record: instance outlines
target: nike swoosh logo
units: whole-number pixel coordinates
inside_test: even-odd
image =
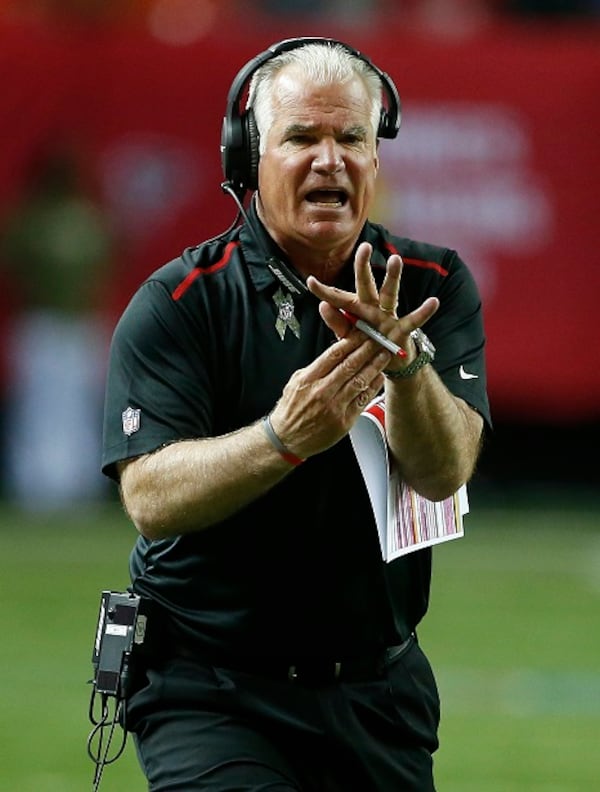
[[[465,371],[464,367],[462,364],[459,369],[459,375],[461,379],[465,380],[474,379],[478,378],[478,375]]]

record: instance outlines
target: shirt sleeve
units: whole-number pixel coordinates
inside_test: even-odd
[[[436,295],[440,301],[440,308],[423,328],[436,347],[434,366],[447,388],[474,408],[482,415],[489,428],[492,424],[487,389],[485,354],[485,340],[482,303],[476,283],[470,271],[456,253],[452,250],[447,263],[448,274],[441,282]]]
[[[173,299],[163,283],[151,280],[142,285],[122,315],[115,329],[111,343],[105,396],[102,471],[111,478],[116,478],[115,462],[151,452],[164,445],[187,438],[207,436],[211,422],[211,382],[209,361],[210,353],[210,332],[201,315],[191,318]]]

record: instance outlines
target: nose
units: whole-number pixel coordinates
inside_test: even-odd
[[[344,162],[337,142],[332,138],[323,138],[316,146],[315,156],[312,161],[312,169],[316,172],[328,175],[334,174],[341,170],[344,166]]]

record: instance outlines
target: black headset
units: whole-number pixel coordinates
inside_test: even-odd
[[[401,121],[401,104],[397,88],[389,76],[372,63],[369,58],[345,43],[329,38],[320,38],[303,37],[284,40],[271,46],[248,62],[237,74],[229,90],[221,135],[221,154],[222,166],[226,182],[238,195],[242,196],[246,190],[255,190],[258,185],[259,137],[252,109],[241,109],[240,105],[246,87],[255,72],[266,62],[285,52],[313,43],[331,46],[340,45],[350,53],[367,64],[380,78],[386,99],[382,108],[377,137],[392,139],[397,136]]]

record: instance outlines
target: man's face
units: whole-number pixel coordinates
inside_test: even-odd
[[[274,123],[266,134],[266,147],[259,161],[259,212],[267,228],[282,249],[292,255],[308,247],[321,253],[348,256],[366,220],[373,201],[378,167],[377,144],[371,121],[371,104],[363,81],[357,77],[345,85],[317,85],[308,81],[295,66],[288,66],[279,73],[274,81],[273,106]]]

